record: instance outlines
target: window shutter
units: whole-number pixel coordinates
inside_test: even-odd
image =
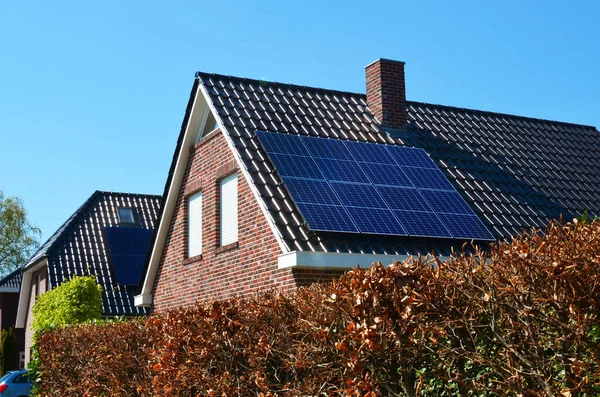
[[[202,194],[201,192],[188,197],[188,257],[194,257],[202,254]]]
[[[221,247],[238,241],[238,204],[237,183],[238,181],[237,174],[233,174],[225,178],[220,183],[220,237]]]

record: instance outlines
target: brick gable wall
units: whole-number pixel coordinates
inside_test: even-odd
[[[217,130],[210,133],[192,148],[172,219],[153,289],[153,310],[161,311],[180,306],[190,305],[199,300],[217,300],[239,295],[251,294],[256,291],[275,288],[285,291],[292,291],[299,285],[330,280],[338,271],[277,269],[277,258],[282,252],[247,182],[241,172],[221,132]],[[219,181],[233,172],[238,172],[238,243],[219,247]],[[203,247],[201,257],[187,258],[187,197],[202,190],[203,200]]]

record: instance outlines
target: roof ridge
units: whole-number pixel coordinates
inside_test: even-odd
[[[366,100],[366,94],[340,90],[331,89],[288,83],[249,78],[213,73],[202,72],[198,71],[195,75],[197,77],[211,77],[224,78],[232,80],[240,81],[258,83],[256,84],[266,83],[270,85],[285,86],[285,87],[305,89],[316,91],[320,91],[355,96],[359,96]]]
[[[438,104],[416,101],[407,100],[407,105],[413,104],[446,108],[464,112],[465,111],[476,113],[498,116],[508,117],[540,122],[552,123],[573,126],[589,128],[598,130],[596,126],[562,121],[525,116],[493,111],[474,109],[463,107]],[[257,83],[258,84],[265,83],[292,88],[313,90],[319,92],[325,92],[356,96],[359,96],[366,101],[366,94],[325,88],[300,85],[296,84],[286,83],[241,77],[212,73],[203,72],[197,71],[196,76],[223,78],[232,80]]]
[[[108,191],[98,190],[94,193],[97,193],[107,195],[119,195],[138,196],[147,197],[160,198],[163,196],[155,194],[138,193],[120,192]]]
[[[463,112],[467,111],[470,112],[498,116],[514,118],[533,121],[560,124],[570,126],[584,127],[598,130],[595,126],[591,125],[574,123],[555,120],[546,119],[512,114],[500,112],[476,109],[467,108],[455,106],[429,103],[417,101],[413,101],[407,100],[407,105],[413,104],[417,105],[439,107]]]

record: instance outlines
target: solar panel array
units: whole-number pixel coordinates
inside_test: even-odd
[[[422,149],[398,146],[257,131],[257,135],[295,203],[310,229],[320,231],[484,240],[495,240],[490,233],[434,163]]]
[[[106,227],[105,231],[107,239],[112,263],[117,283],[123,285],[138,285],[143,268],[152,235],[152,229],[122,227]]]

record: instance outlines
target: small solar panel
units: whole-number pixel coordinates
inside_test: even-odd
[[[345,146],[343,141],[330,139],[325,139],[313,137],[308,137],[303,140],[311,156],[317,158],[325,158],[343,160],[349,160],[354,161],[354,158]]]
[[[125,285],[138,285],[145,261],[152,235],[152,229],[121,227],[105,227],[105,234],[107,239],[110,257],[116,280],[118,284]]]
[[[341,205],[334,192],[328,182],[316,180],[307,180],[287,178],[285,180],[285,184],[288,190],[296,202],[333,205]]]
[[[393,212],[405,229],[409,235],[413,236],[430,237],[451,238],[452,234],[447,229],[440,221],[436,214],[429,212],[401,211],[393,211]]]
[[[413,187],[413,186],[401,167],[394,165],[389,165],[366,163],[360,163],[360,167],[372,183],[376,185],[400,186]]]
[[[315,160],[322,173],[328,180],[335,181],[355,182],[364,183],[370,183],[370,180],[361,169],[360,165],[354,161],[316,158]]]
[[[319,170],[315,162],[311,157],[279,154],[270,154],[271,158],[276,165],[277,170],[282,177],[297,177],[315,179],[324,179],[324,177]]]
[[[426,237],[493,240],[492,236],[425,151],[415,148],[285,134],[257,132],[258,136],[310,230],[325,231],[419,236]]]
[[[256,132],[262,144],[269,153],[280,154],[288,154],[300,156],[311,156],[299,136],[290,134],[268,133],[260,131]]]
[[[404,167],[403,169],[406,174],[415,187],[420,188],[454,191],[454,188],[439,169],[432,169],[408,167]]]
[[[461,214],[472,214],[472,211],[457,191],[439,191],[421,190],[421,194],[429,205],[435,212],[439,212]]]
[[[476,215],[454,214],[446,214],[440,213],[439,216],[446,226],[454,238],[461,239],[495,240],[491,234]]]
[[[362,142],[350,141],[344,141],[346,146],[357,162],[365,162],[381,164],[394,165],[396,164],[390,153],[386,148],[386,145],[376,144],[370,144]]]
[[[340,206],[332,206],[315,204],[301,203],[297,203],[298,208],[312,230],[358,233],[358,230],[350,218],[344,207]]]
[[[348,207],[346,208],[361,233],[396,235],[405,235],[407,234],[402,225],[398,223],[391,211],[387,209]]]
[[[432,161],[424,150],[416,148],[394,146],[388,145],[386,147],[398,165],[403,166],[416,167],[423,168],[438,169],[434,162]]]
[[[418,190],[411,188],[381,186],[377,186],[376,188],[390,209],[397,210],[408,210],[426,212],[431,212],[432,210],[430,206],[425,201]]]
[[[336,182],[331,182],[331,186],[344,205],[349,206],[369,208],[387,208],[387,207],[381,196],[372,187],[372,185],[362,184],[356,184]]]

